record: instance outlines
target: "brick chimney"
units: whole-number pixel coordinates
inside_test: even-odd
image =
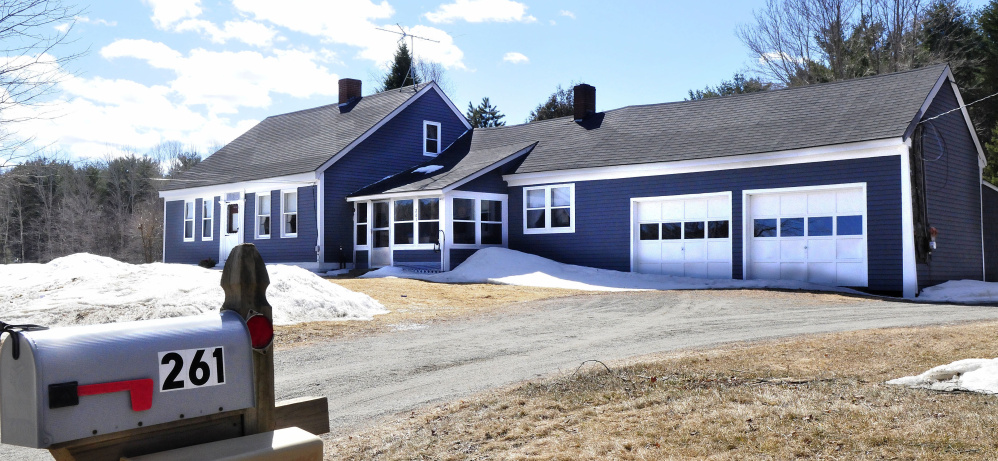
[[[584,83],[574,86],[574,119],[578,121],[584,119],[588,114],[596,112],[595,87]]]
[[[362,81],[356,79],[344,78],[339,80],[338,84],[339,92],[339,104],[344,104],[349,102],[353,99],[361,96],[362,88]]]

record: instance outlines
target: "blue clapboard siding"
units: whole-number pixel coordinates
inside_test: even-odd
[[[283,219],[281,212],[281,190],[270,191],[271,199],[271,235],[269,239],[256,239],[256,194],[246,194],[245,200],[244,225],[244,241],[255,245],[266,263],[313,263],[317,261],[317,255],[315,249],[317,242],[316,199],[317,187],[313,186],[297,187],[298,197],[298,231],[296,237],[282,238],[281,234]]]
[[[450,266],[449,270],[452,270],[464,262],[475,253],[479,250],[477,249],[450,249]]]
[[[214,197],[213,239],[209,241],[203,241],[201,237],[202,199],[195,199],[194,242],[184,242],[183,238],[184,228],[183,216],[184,208],[184,200],[169,201],[165,202],[164,240],[165,239],[164,263],[182,263],[195,264],[207,258],[211,258],[217,261],[219,257],[219,197]]]
[[[927,223],[938,230],[937,250],[932,253],[929,264],[917,264],[919,288],[935,285],[950,280],[970,279],[983,281],[983,256],[981,226],[981,200],[980,175],[977,150],[961,111],[956,111],[924,123],[923,152],[925,168]],[[952,85],[943,84],[924,117],[929,118],[959,107]]]
[[[986,281],[993,282],[998,281],[998,191],[982,184],[983,214],[985,273]]]
[[[431,250],[393,250],[393,263],[398,266],[411,265],[417,265],[421,266],[432,265],[439,265],[441,258],[441,253]]]
[[[502,178],[503,175],[513,173],[526,157],[526,154],[521,157],[495,168],[487,173],[456,188],[456,190],[488,193],[505,194],[509,191],[506,183]]]
[[[360,269],[368,269],[369,265],[368,250],[359,250],[355,252],[355,268]]]
[[[899,155],[863,159],[637,178],[576,182],[576,232],[566,234],[523,234],[523,187],[511,187],[509,193],[509,247],[567,263],[623,271],[630,271],[630,199],[635,198],[732,191],[733,278],[742,279],[742,190],[824,185],[867,182],[869,284],[869,289],[887,291],[902,291],[901,240],[900,161]]]
[[[338,248],[352,249],[354,241],[353,222],[354,206],[344,198],[368,185],[430,159],[423,155],[423,120],[441,122],[441,149],[446,148],[467,130],[462,121],[435,91],[429,91],[406,108],[324,172],[324,194],[325,220],[324,241],[326,262],[336,262]]]

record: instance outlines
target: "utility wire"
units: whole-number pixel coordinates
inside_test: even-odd
[[[923,120],[919,122],[919,124],[927,122],[941,117],[948,114],[965,108],[977,103],[993,97],[998,96],[998,93],[994,93],[989,95],[967,104],[958,107],[950,110],[929,118]]]

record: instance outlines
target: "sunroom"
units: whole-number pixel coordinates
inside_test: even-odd
[[[505,194],[454,191],[438,195],[403,195],[392,197],[377,196],[350,198],[354,203],[354,254],[357,267],[377,268],[387,266],[398,266],[430,271],[450,270],[480,248],[508,245],[507,198]]]
[[[346,199],[354,204],[354,262],[356,268],[375,268],[389,266],[400,266],[423,270],[451,270],[479,249],[494,246],[508,247],[508,210],[507,187],[502,178],[535,143],[476,149],[467,134],[431,161],[380,181],[357,192]]]

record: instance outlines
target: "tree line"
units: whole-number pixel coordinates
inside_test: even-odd
[[[37,154],[18,164],[0,171],[0,263],[45,262],[64,255],[83,252],[101,255],[132,263],[151,263],[162,259],[163,231],[163,202],[158,196],[159,180],[173,177],[201,161],[201,155],[196,148],[184,147],[180,142],[166,142],[142,154],[134,152],[121,156],[74,162],[57,155]]]

